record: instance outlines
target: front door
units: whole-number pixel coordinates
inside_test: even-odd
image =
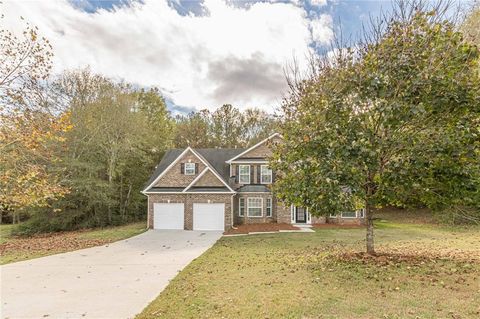
[[[298,223],[306,223],[307,221],[306,211],[305,208],[301,207],[295,207],[295,222]]]

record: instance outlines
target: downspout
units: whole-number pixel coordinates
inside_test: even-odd
[[[147,229],[150,229],[150,208],[149,197],[150,196],[146,195],[147,197]]]
[[[232,194],[231,199],[231,228],[233,229],[237,229],[234,226],[234,198],[235,194]]]

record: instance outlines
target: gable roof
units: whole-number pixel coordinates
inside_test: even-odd
[[[201,160],[213,174],[217,176],[226,186],[226,188],[233,192],[233,191],[228,184],[230,173],[228,165],[224,165],[226,160],[244,151],[246,149],[215,149],[211,148],[201,149],[193,149],[189,147],[185,149],[174,149],[167,151],[150,178],[148,182],[147,182],[143,191],[144,192],[154,189],[153,184],[167,171],[189,150]]]
[[[232,158],[226,161],[226,163],[230,163],[236,159],[256,148],[263,144],[269,140],[277,136],[281,138],[282,137],[279,133],[275,133],[251,147],[236,155]]]

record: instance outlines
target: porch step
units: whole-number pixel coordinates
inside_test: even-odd
[[[303,224],[295,223],[291,225],[298,227],[310,228],[313,226],[310,224]]]

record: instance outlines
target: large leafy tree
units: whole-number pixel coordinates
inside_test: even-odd
[[[136,90],[129,86],[92,73],[86,69],[63,73],[53,84],[60,104],[69,112],[73,128],[63,134],[64,144],[51,147],[52,151],[62,160],[58,163],[50,162],[50,167],[62,172],[64,183],[71,191],[62,199],[51,202],[51,207],[37,209],[31,220],[22,227],[24,232],[33,232],[50,231],[119,224],[143,218],[146,212],[146,199],[140,192],[146,181],[166,149],[171,147],[173,124],[162,97],[157,89],[145,90]]]
[[[479,187],[474,176],[478,176],[478,147],[479,131],[480,83],[476,68],[478,64],[478,48],[465,41],[454,25],[443,18],[441,7],[429,8],[419,3],[400,2],[391,15],[373,27],[367,41],[353,48],[339,48],[327,57],[316,61],[311,77],[301,81],[291,82],[292,93],[283,106],[285,116],[281,131],[286,141],[276,149],[271,165],[280,172],[274,187],[277,194],[287,202],[309,207],[313,214],[321,215],[362,208],[366,209],[366,251],[375,254],[373,228],[374,208],[387,204],[407,205],[410,201],[419,202],[433,208],[441,208],[455,203],[473,201]]]
[[[464,34],[466,39],[474,43],[478,46],[480,46],[480,3],[477,2],[471,9],[467,14],[466,18],[461,27],[461,30]]]
[[[14,223],[17,219],[18,211],[24,208],[47,205],[50,200],[60,197],[68,191],[62,183],[58,174],[50,169],[49,163],[60,161],[52,151],[51,145],[63,142],[62,134],[71,128],[69,121],[69,113],[58,110],[57,106],[49,96],[45,82],[49,76],[52,65],[52,48],[47,39],[39,36],[38,29],[27,24],[22,34],[17,35],[6,29],[0,29],[0,184],[0,205],[4,208],[14,211]]]

